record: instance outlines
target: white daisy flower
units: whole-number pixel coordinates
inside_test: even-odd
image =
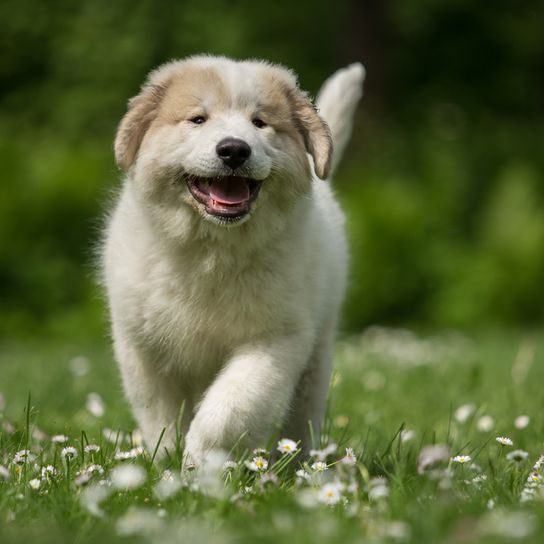
[[[258,456],[267,455],[269,451],[264,448],[255,448],[252,453],[253,453],[253,455]]]
[[[433,445],[428,445],[422,448],[418,458],[418,465],[417,469],[419,474],[423,474],[437,464],[450,458],[450,450],[448,446],[444,444],[435,444]]]
[[[112,429],[105,427],[103,430],[103,435],[105,439],[109,442],[114,444],[117,443],[121,443],[124,439],[124,434],[120,431],[116,431]]]
[[[456,420],[460,423],[466,422],[475,411],[477,407],[473,403],[469,403],[461,406],[456,410],[454,416]]]
[[[272,472],[267,472],[261,475],[258,483],[263,487],[264,487],[268,484],[272,484],[276,486],[279,484],[279,480],[277,475]]]
[[[238,465],[237,462],[229,460],[226,460],[223,466],[224,471],[225,470],[229,470],[237,468]]]
[[[526,415],[521,415],[516,418],[514,422],[514,426],[518,429],[524,429],[529,425],[530,421],[530,417]]]
[[[316,461],[311,465],[311,469],[317,472],[322,472],[326,470],[328,468],[326,463],[322,461]]]
[[[389,488],[385,479],[381,478],[376,478],[370,481],[371,487],[368,492],[369,499],[373,501],[387,498],[389,495]]]
[[[278,443],[277,450],[284,454],[293,454],[297,452],[298,450],[297,443],[292,440],[287,438],[282,438]]]
[[[84,470],[83,471],[79,471],[74,479],[74,484],[79,487],[86,484],[87,483],[91,480],[92,476],[91,474]]]
[[[92,392],[87,395],[86,404],[86,408],[93,416],[98,418],[102,417],[105,413],[105,404],[101,396],[97,393]]]
[[[246,461],[245,464],[248,469],[256,472],[261,471],[265,471],[268,467],[268,461],[264,458],[261,456],[256,456],[250,461]]]
[[[58,444],[63,444],[69,441],[69,437],[65,435],[59,434],[60,435],[55,435],[51,437],[51,442]]]
[[[6,481],[10,479],[10,473],[8,469],[4,466],[2,465],[0,465],[0,480],[2,480]]]
[[[533,473],[530,473],[527,479],[527,482],[531,484],[537,484],[541,482],[542,480],[542,476],[539,474],[535,472],[531,472]]]
[[[143,454],[145,450],[141,447],[137,447],[127,451],[117,451],[115,454],[114,458],[117,460],[121,460],[134,459]]]
[[[469,455],[459,455],[452,458],[451,461],[456,463],[463,464],[467,463],[471,461],[471,456]]]
[[[500,437],[496,437],[496,441],[500,444],[504,446],[512,446],[513,444],[513,442],[510,438],[502,436],[498,436]]]
[[[315,458],[319,461],[326,461],[327,457],[337,452],[338,447],[336,443],[332,443],[321,449],[314,449],[310,450],[309,455]]]
[[[36,478],[32,479],[28,482],[30,487],[34,490],[38,490],[39,489],[41,484],[41,480]]]
[[[30,452],[30,450],[25,449],[19,451],[14,454],[13,460],[13,464],[23,464],[27,462],[31,462],[35,460],[36,456]]]
[[[342,464],[350,466],[354,466],[356,464],[357,460],[356,456],[352,448],[346,448],[346,452],[345,455],[340,461]]]
[[[132,490],[141,486],[146,481],[146,472],[140,465],[124,464],[115,467],[111,472],[110,476],[113,487],[119,490]]]
[[[44,432],[41,430],[37,428],[35,428],[32,433],[32,437],[34,440],[39,442],[48,439],[48,435]]]
[[[88,371],[90,366],[90,362],[88,358],[84,356],[77,356],[70,360],[69,365],[71,370],[73,374],[79,377],[86,375]]]
[[[100,451],[100,446],[95,444],[89,444],[84,447],[84,452],[88,454],[97,453]]]
[[[528,452],[521,450],[517,449],[519,450],[514,450],[510,452],[505,456],[508,460],[520,463],[528,459]]]
[[[537,471],[541,469],[541,468],[544,463],[544,455],[541,455],[537,461],[535,463],[533,469]]]
[[[86,509],[93,515],[99,517],[103,516],[103,512],[99,504],[106,499],[110,493],[110,491],[107,486],[97,483],[86,488],[82,491],[80,498],[82,506]]]
[[[46,466],[41,467],[41,477],[42,479],[46,479],[52,476],[56,476],[58,475],[58,471],[54,466],[50,465],[46,465]]]
[[[78,455],[78,453],[75,447],[67,446],[69,447],[66,447],[61,450],[61,454],[64,458],[69,460],[70,459],[76,458]]]
[[[298,469],[295,473],[297,477],[297,483],[301,483],[304,481],[308,481],[311,479],[310,475],[306,470],[302,469]]]
[[[482,415],[478,420],[476,426],[477,430],[481,432],[490,432],[494,427],[495,423],[493,417],[489,415]]]
[[[91,474],[95,474],[96,473],[100,475],[104,475],[104,470],[102,466],[98,464],[90,464],[85,470]]]
[[[410,429],[403,429],[400,433],[400,439],[402,443],[405,443],[410,441],[414,439],[416,435],[415,431]]]
[[[320,503],[328,505],[334,505],[341,501],[342,496],[338,487],[335,483],[329,483],[323,485],[319,490],[317,494],[317,499]]]
[[[161,502],[172,497],[179,492],[183,485],[180,477],[176,474],[170,471],[165,471],[160,481],[155,485],[153,489],[154,493]]]

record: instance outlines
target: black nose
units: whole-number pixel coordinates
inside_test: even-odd
[[[232,138],[226,138],[217,143],[216,150],[217,154],[223,161],[227,165],[234,170],[243,164],[251,155],[251,148],[246,142],[240,139]]]

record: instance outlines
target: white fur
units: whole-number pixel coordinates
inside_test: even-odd
[[[194,141],[176,142],[175,128],[160,130],[143,146],[129,171],[107,229],[103,253],[103,276],[109,299],[115,352],[129,401],[149,447],[153,449],[164,427],[166,431],[162,445],[170,449],[176,437],[175,427],[182,403],[184,407],[180,430],[185,436],[185,455],[189,463],[198,464],[211,448],[231,449],[236,443],[249,447],[261,445],[276,424],[283,424],[283,435],[308,442],[308,421],[318,435],[324,414],[338,314],[346,283],[347,255],[343,216],[328,183],[314,178],[304,195],[292,190],[286,180],[295,170],[288,152],[282,149],[272,133],[258,132],[236,109],[226,111]],[[226,227],[207,221],[189,203],[190,196],[170,179],[176,161],[189,171],[211,176],[223,167],[212,151],[221,137],[234,135],[250,142],[253,150],[249,173],[265,182],[250,219],[238,227]],[[331,98],[336,104],[333,128],[337,154],[341,154],[351,128],[351,116],[360,95],[356,92],[328,94],[328,89],[337,89],[335,82],[354,90],[362,85],[363,70],[352,69],[332,77],[320,97],[322,112],[327,119]],[[190,61],[219,67],[234,95],[245,85],[250,96],[254,81],[269,65],[257,62],[236,63],[227,59],[202,57]],[[176,63],[161,68],[150,77],[160,80]],[[296,81],[290,72],[273,66],[287,80]]]

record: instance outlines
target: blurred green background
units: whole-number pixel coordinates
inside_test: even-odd
[[[315,94],[321,82],[334,70],[357,59],[367,66],[365,96],[358,115],[353,138],[334,184],[348,215],[353,256],[350,291],[345,310],[344,331],[353,333],[372,323],[435,327],[534,326],[543,322],[544,239],[544,2],[529,1],[481,3],[465,0],[355,0],[279,2],[202,1],[135,1],[4,0],[0,5],[0,164],[0,335],[22,337],[46,333],[104,335],[107,328],[104,305],[94,277],[93,248],[98,243],[103,214],[120,180],[112,154],[112,139],[129,97],[136,93],[148,70],[165,61],[204,51],[238,58],[262,57],[291,66],[299,73],[302,86]]]

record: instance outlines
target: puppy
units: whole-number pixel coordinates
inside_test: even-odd
[[[338,315],[346,283],[347,255],[343,215],[326,180],[337,163],[350,134],[352,116],[361,94],[364,68],[358,63],[338,72],[324,86],[315,108],[290,69],[260,61],[236,61],[221,57],[197,56],[163,65],[151,73],[118,127],[114,145],[117,164],[126,172],[123,186],[106,230],[102,253],[102,274],[108,296],[115,353],[127,396],[149,449],[155,447],[164,428],[161,447],[173,448],[179,431],[184,437],[185,463],[198,466],[209,450],[260,446],[277,424],[283,426],[282,434],[309,446],[309,428],[318,438],[324,414]]]

